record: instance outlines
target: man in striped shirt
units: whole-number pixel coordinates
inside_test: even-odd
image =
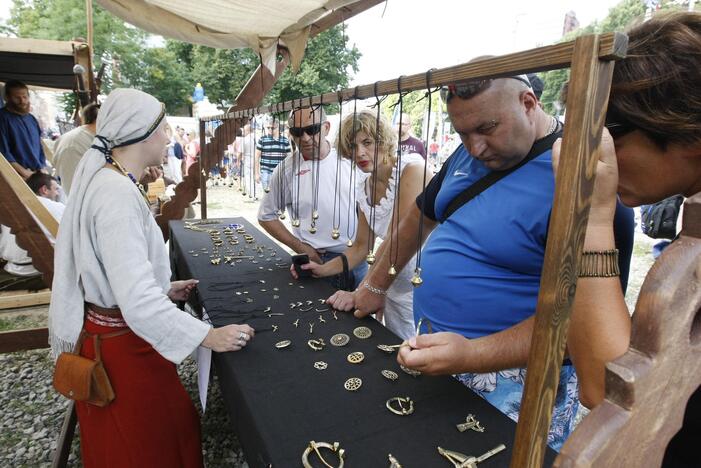
[[[285,137],[279,134],[280,127],[269,122],[265,124],[265,135],[261,137],[256,146],[256,168],[255,166],[256,181],[261,183],[265,192],[269,192],[269,185],[272,174],[277,165],[287,157],[291,150],[289,140]]]

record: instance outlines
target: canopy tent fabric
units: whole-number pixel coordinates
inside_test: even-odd
[[[273,2],[252,2],[248,0],[202,0],[195,2],[187,0],[98,0],[99,4],[112,13],[130,23],[149,32],[178,40],[219,48],[250,48],[260,53],[264,65],[274,74],[278,44],[288,48],[293,69],[297,69],[302,60],[312,24],[335,10],[358,2],[358,0],[277,0]]]
[[[73,71],[75,60],[72,42],[68,42],[28,39],[6,38],[0,38],[0,82],[6,82],[10,80],[19,80],[29,85],[48,88],[72,90],[75,86],[75,75]]]

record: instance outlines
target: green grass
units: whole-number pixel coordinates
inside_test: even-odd
[[[0,331],[16,330],[20,329],[31,328],[46,326],[46,320],[41,317],[37,317],[33,315],[18,315],[18,316],[7,318],[0,317]]]

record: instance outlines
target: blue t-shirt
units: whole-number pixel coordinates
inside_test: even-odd
[[[473,339],[500,331],[523,321],[535,312],[554,192],[554,179],[551,164],[551,146],[559,133],[536,143],[532,151],[540,154],[478,195],[455,212],[432,232],[422,252],[422,286],[414,290],[414,311],[415,321],[422,317],[429,318],[435,331],[453,331]],[[490,172],[482,163],[472,158],[461,144],[416,202],[420,208],[426,202],[424,213],[432,220],[442,219],[451,201],[465,189]],[[614,220],[615,243],[619,253],[619,265],[622,290],[626,291],[634,234],[633,210],[618,202]]]
[[[27,169],[36,171],[42,169],[46,164],[45,157],[41,143],[41,130],[35,117],[30,114],[20,115],[9,111],[4,107],[0,109],[0,151],[9,162],[15,162]]]
[[[423,316],[430,320],[434,331],[450,331],[459,333],[469,338],[475,338],[499,332],[524,320],[535,312],[554,189],[554,179],[551,164],[551,153],[549,145],[546,150],[522,167],[500,180],[460,208],[432,232],[422,252],[422,286],[414,290],[414,315],[416,320]],[[439,182],[430,216],[440,220],[451,201],[466,188],[491,171],[480,162],[472,158],[462,145],[446,163],[443,180]],[[429,185],[425,193],[430,194],[433,188]],[[429,195],[426,205],[432,205]]]
[[[430,319],[434,331],[453,331],[471,339],[493,334],[513,326],[534,314],[537,302],[555,184],[551,163],[551,147],[559,133],[535,142],[530,154],[534,158],[504,177],[459,208],[432,232],[422,252],[423,285],[414,290],[414,321],[422,317]],[[456,196],[490,172],[482,163],[472,158],[461,144],[417,200],[420,210],[425,202],[424,215],[435,220],[443,220],[449,205]],[[459,380],[510,417],[517,421],[525,379],[526,369],[505,369],[500,371],[480,374],[468,373],[457,375]],[[570,363],[562,366],[547,444],[558,451],[573,428],[579,404],[577,377]],[[619,205],[616,214],[615,230],[621,273],[627,277],[632,246],[632,221],[629,210]]]

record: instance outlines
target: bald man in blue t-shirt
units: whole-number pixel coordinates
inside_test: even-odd
[[[526,76],[522,75],[492,80],[482,80],[444,89],[443,95],[452,122],[463,143],[447,161],[417,200],[416,207],[402,214],[393,262],[399,270],[416,251],[419,227],[423,212],[424,240],[431,234],[423,248],[421,262],[423,284],[414,290],[414,319],[430,319],[434,333],[410,340],[411,347],[400,348],[399,363],[432,374],[456,374],[459,380],[514,420],[518,418],[524,382],[554,194],[554,178],[551,161],[551,147],[562,132],[562,124],[542,110]],[[579,404],[577,376],[569,360],[562,366],[548,442],[552,448],[559,449],[573,428]],[[376,256],[378,260],[355,294],[356,316],[363,316],[382,308],[382,291],[391,286],[392,278],[388,275],[389,259],[383,244]],[[629,236],[618,247],[627,254],[620,255],[621,270],[627,271],[632,244],[633,219],[631,211],[621,206],[618,211]],[[458,195],[490,174],[503,176],[462,205],[452,204]]]

